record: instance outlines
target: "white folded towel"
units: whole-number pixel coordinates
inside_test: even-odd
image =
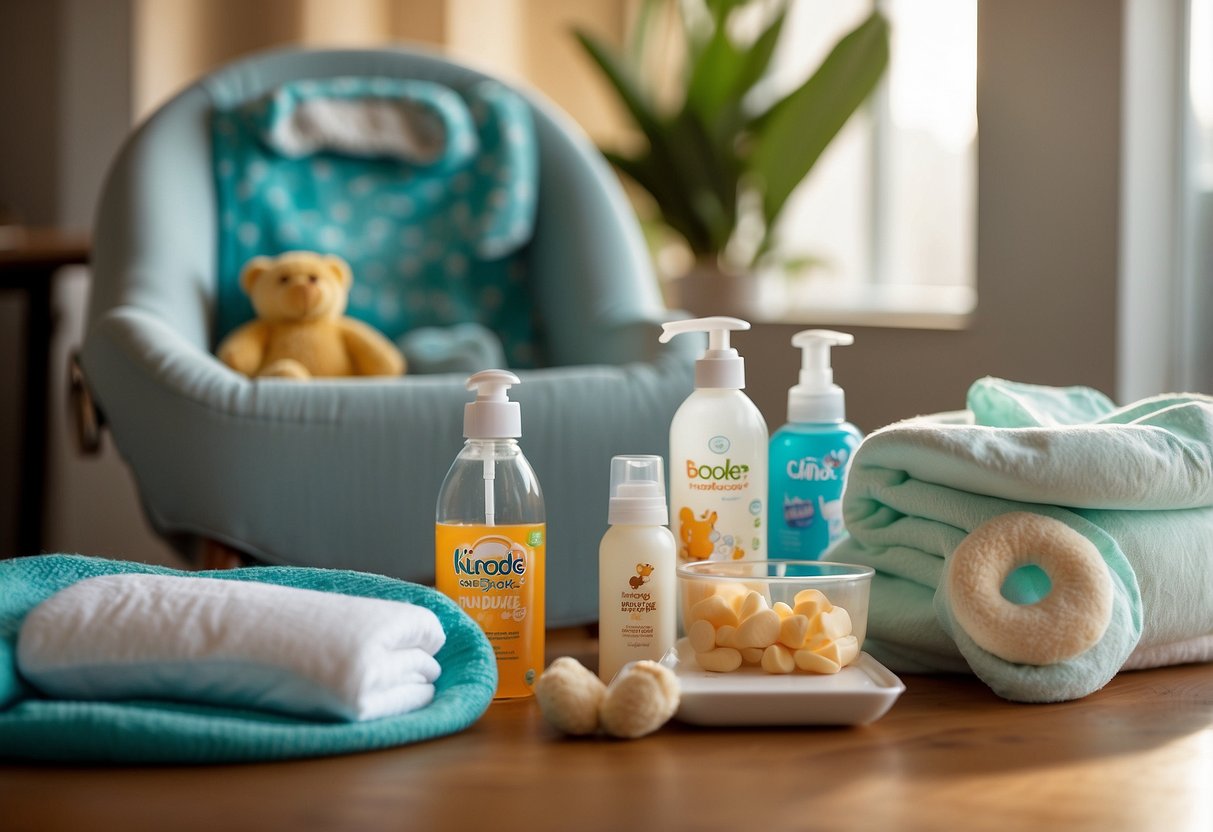
[[[309,717],[368,720],[407,712],[429,704],[441,669],[434,656],[446,641],[442,626],[432,610],[412,604],[247,581],[137,574],[115,574],[83,580],[53,595],[28,614],[18,635],[18,669],[31,684],[52,697],[78,699],[161,698],[267,710]]]

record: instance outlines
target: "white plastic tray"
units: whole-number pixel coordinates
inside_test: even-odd
[[[805,725],[858,725],[873,722],[885,714],[906,688],[900,679],[868,654],[862,652],[857,661],[836,674],[826,675],[798,672],[783,675],[769,674],[756,667],[745,666],[731,673],[708,672],[699,667],[686,639],[682,639],[660,662],[674,671],[681,684],[681,699],[676,718],[690,724],[716,726]]]

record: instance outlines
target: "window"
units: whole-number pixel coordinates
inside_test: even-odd
[[[1213,247],[1209,230],[1213,225],[1213,0],[1127,0],[1125,7],[1125,48],[1124,133],[1119,301],[1118,392],[1121,399],[1130,400],[1168,390],[1213,390]]]
[[[1213,0],[1191,0],[1188,10],[1187,29],[1186,103],[1182,144],[1187,151],[1180,156],[1186,161],[1181,177],[1183,206],[1181,210],[1181,292],[1178,308],[1185,317],[1180,355],[1180,384],[1186,389],[1213,390],[1213,242],[1210,230],[1213,226]]]
[[[784,252],[814,263],[799,276],[783,280],[773,274],[782,319],[819,323],[960,326],[975,303],[976,108],[977,0],[887,0],[880,5],[890,20],[892,32],[890,64],[885,80],[864,112],[857,113],[790,199],[777,233]],[[791,9],[770,84],[786,92],[819,64],[834,42],[864,17],[871,5],[863,0],[796,0]]]

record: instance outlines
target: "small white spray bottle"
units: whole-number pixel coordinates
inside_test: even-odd
[[[599,677],[608,684],[622,666],[633,661],[646,660],[659,661],[674,644],[676,624],[676,541],[666,525],[668,521],[662,457],[649,455],[612,457],[608,521],[611,526],[602,539],[599,551]]]
[[[744,360],[729,344],[729,332],[750,329],[749,322],[729,317],[706,317],[663,324],[662,343],[685,332],[708,332],[710,345],[695,365],[695,391],[684,401],[672,420],[670,434],[670,517],[680,543],[679,562],[765,557],[767,548],[768,434],[765,419],[743,391],[745,384]]]
[[[844,534],[841,500],[846,472],[850,459],[863,437],[855,426],[845,421],[845,392],[834,383],[829,348],[853,344],[853,335],[827,330],[805,330],[793,336],[791,344],[803,350],[798,384],[790,388],[788,396],[788,422],[772,436],[770,447],[770,558],[816,560]]]

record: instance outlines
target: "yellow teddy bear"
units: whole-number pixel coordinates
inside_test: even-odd
[[[241,287],[250,298],[258,317],[235,330],[220,344],[217,357],[232,369],[250,376],[300,379],[347,376],[399,376],[405,371],[405,361],[399,350],[385,337],[367,324],[344,315],[352,277],[350,266],[341,257],[294,250],[275,257],[255,257],[245,265],[240,278]]]

